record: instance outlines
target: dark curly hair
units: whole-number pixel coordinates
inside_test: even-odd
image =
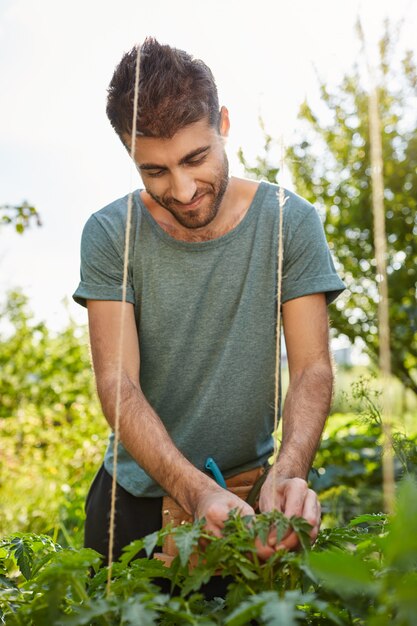
[[[170,138],[181,128],[206,117],[211,126],[217,127],[220,119],[219,105],[217,89],[212,72],[203,61],[194,58],[184,51],[161,44],[149,36],[140,47],[136,46],[124,55],[115,70],[108,89],[107,108],[107,115],[114,129],[122,140],[132,132],[132,126],[135,74],[138,49],[140,53],[140,70],[137,127],[137,134],[151,137]]]

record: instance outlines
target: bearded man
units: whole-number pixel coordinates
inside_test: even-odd
[[[229,131],[228,109],[220,107],[214,78],[208,66],[184,52],[148,38],[140,48],[140,73],[136,135],[131,146],[137,47],[124,55],[109,84],[107,116],[127,150],[132,153],[144,186],[133,194],[126,303],[121,302],[128,196],[117,200],[92,215],[84,228],[81,253],[81,281],[73,297],[88,309],[92,355],[99,397],[110,427],[115,423],[120,319],[124,307],[125,325],[122,359],[115,537],[115,559],[128,543],[162,527],[163,496],[170,496],[189,518],[205,518],[207,529],[219,537],[230,510],[235,509],[244,516],[256,513],[254,507],[222,485],[206,471],[207,458],[213,457],[226,481],[266,467],[273,451],[274,397],[277,296],[277,256],[280,210],[277,185],[230,177],[224,143]],[[311,525],[311,541],[316,538],[320,523],[320,507],[316,493],[308,487],[307,478],[329,410],[332,392],[332,371],[329,343],[327,305],[345,288],[334,267],[316,208],[295,194],[285,190],[283,230],[282,316],[290,376],[283,412],[282,440],[279,453],[261,488],[257,510],[268,511],[276,507],[288,516],[303,516]],[[108,548],[108,526],[113,455],[113,432],[104,460],[87,497],[85,544],[106,555]],[[295,549],[299,541],[293,532],[278,543],[272,531],[265,546],[258,542],[259,557],[266,560],[278,549]]]

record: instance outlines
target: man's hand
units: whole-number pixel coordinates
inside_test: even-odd
[[[195,513],[196,519],[206,518],[206,523],[205,528],[216,537],[221,537],[224,524],[231,510],[236,509],[241,516],[254,516],[255,512],[253,508],[240,498],[231,492],[221,488],[216,488],[215,490],[207,491],[201,498]],[[267,560],[275,551],[275,547],[264,546],[258,538],[255,543],[258,557],[262,560]],[[208,544],[205,540],[201,540],[199,545],[203,548]]]
[[[205,528],[216,537],[221,537],[224,524],[231,510],[236,509],[240,516],[255,515],[254,509],[239,497],[232,493],[220,487],[215,487],[211,490],[204,491],[197,503],[194,513],[195,519],[200,519],[205,518],[206,522]]]
[[[313,490],[309,489],[306,481],[300,478],[283,478],[273,474],[274,470],[272,468],[261,490],[259,504],[260,512],[268,512],[277,509],[289,518],[294,515],[304,518],[312,527],[310,534],[312,544],[317,537],[319,531],[321,519],[321,508],[316,494]],[[276,532],[272,530],[262,552],[258,550],[261,558],[267,559],[278,549],[296,550],[299,546],[299,540],[295,532],[291,531],[277,544]]]

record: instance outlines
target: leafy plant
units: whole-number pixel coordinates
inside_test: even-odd
[[[287,519],[278,513],[242,518],[232,513],[225,525],[223,538],[216,538],[206,533],[203,522],[165,529],[127,547],[119,562],[113,566],[111,594],[105,595],[107,568],[99,568],[100,555],[91,550],[62,549],[48,538],[31,535],[14,535],[0,543],[0,566],[2,573],[0,597],[1,620],[13,626],[34,625],[63,626],[126,624],[193,624],[239,626],[253,623],[286,626],[302,624],[320,626],[332,625],[413,626],[417,612],[417,598],[414,592],[417,579],[417,484],[409,479],[401,485],[396,513],[391,520],[382,515],[364,515],[352,520],[348,527],[322,531],[312,551],[308,547],[306,521],[297,518]],[[273,524],[281,536],[292,526],[301,538],[302,550],[297,553],[278,552],[268,562],[260,562],[256,556],[255,537],[264,537]],[[161,545],[167,532],[173,532],[179,551],[170,569],[154,559],[135,559],[138,550],[145,547],[150,555],[155,545]],[[225,597],[207,601],[201,593],[204,584],[213,575],[232,578]],[[171,592],[162,594],[159,584],[162,579],[168,581]],[[197,559],[197,565],[190,570],[189,561],[192,553]],[[208,544],[204,551],[199,547],[201,538]]]
[[[5,534],[13,531],[50,532],[63,543],[80,546],[86,492],[94,474],[102,459],[108,430],[97,401],[90,362],[86,329],[71,322],[58,333],[52,333],[43,322],[35,322],[27,304],[27,298],[18,292],[12,292],[0,313],[2,328],[0,340],[0,474],[3,478],[0,485],[0,533]]]
[[[357,412],[345,415],[333,414],[329,418],[317,456],[314,463],[314,468],[309,477],[311,486],[320,496],[326,525],[340,525],[347,524],[351,518],[361,514],[366,501],[366,510],[370,513],[377,513],[383,509],[382,486],[382,417],[379,403],[381,394],[377,387],[377,381],[369,377],[361,376],[352,385],[351,397]],[[396,481],[417,469],[417,437],[415,433],[408,436],[396,427],[393,433],[394,463]]]
[[[288,149],[286,163],[290,169],[296,192],[317,206],[324,217],[324,226],[328,240],[348,289],[339,299],[331,311],[332,325],[337,332],[345,335],[354,343],[358,337],[374,362],[378,360],[377,305],[378,300],[371,202],[371,178],[367,73],[362,54],[356,58],[352,68],[336,86],[329,86],[319,79],[322,112],[316,112],[306,100],[300,108],[296,138]],[[399,35],[387,22],[386,31],[379,44],[379,61],[375,70],[382,130],[384,197],[386,216],[388,279],[392,370],[405,386],[417,393],[417,306],[416,302],[417,232],[417,72],[416,59],[411,51],[399,52]],[[241,160],[249,176],[276,181],[278,154],[272,155],[272,138],[265,132],[265,154],[253,165],[249,165],[240,151]]]
[[[324,527],[310,552],[306,521],[285,518],[279,513],[241,518],[234,513],[226,523],[223,538],[216,539],[206,533],[203,522],[181,526],[172,531],[180,553],[169,569],[153,558],[136,559],[138,552],[144,548],[149,557],[157,546],[161,546],[168,528],[129,545],[113,568],[110,596],[106,594],[107,569],[100,566],[102,556],[91,550],[81,548],[84,499],[93,475],[102,460],[107,431],[93,388],[85,331],[72,324],[56,335],[33,320],[23,295],[10,296],[3,318],[8,330],[0,339],[0,360],[6,375],[1,379],[0,473],[7,478],[0,484],[1,533],[7,535],[0,543],[0,623],[22,626],[189,624],[217,625],[266,624],[323,626],[332,625],[411,626],[417,610],[414,597],[416,581],[417,488],[413,481],[402,484],[396,515],[392,520],[382,515],[380,457],[381,417],[377,395],[363,377],[353,387],[356,414],[331,416],[316,462],[316,473],[311,476],[311,484],[319,493],[324,513]],[[265,539],[272,524],[281,537],[292,526],[301,539],[301,551],[293,553],[280,552],[264,564],[256,557],[255,538]],[[400,432],[395,435],[397,480],[414,471],[416,466],[416,440]],[[223,581],[227,591],[223,597],[207,599],[207,587],[214,575]],[[38,368],[40,377],[34,382],[30,374]],[[208,545],[203,551],[199,545],[202,539]],[[190,557],[195,567],[189,569]]]

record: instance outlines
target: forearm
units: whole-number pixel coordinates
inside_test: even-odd
[[[261,491],[259,505],[261,511],[279,510],[290,518],[295,515],[303,517],[311,526],[310,537],[313,542],[316,538],[320,528],[321,510],[316,492],[308,488],[307,479],[308,473],[315,455],[330,407],[332,393],[333,377],[329,348],[328,325],[326,300],[323,293],[318,293],[288,301],[283,306],[283,321],[290,375],[290,383],[284,405],[282,423],[282,440],[278,456],[266,479]],[[298,536],[293,532],[283,539],[277,548],[296,549],[299,544]]]
[[[331,363],[329,358],[310,365],[298,373],[292,376],[285,401],[282,422],[282,441],[277,459],[274,465],[274,469],[277,475],[290,478],[295,477],[306,479],[318,447],[327,416],[329,412],[332,394],[333,378]]]
[[[120,439],[124,446],[137,463],[177,501],[189,514],[194,514],[199,499],[204,490],[216,489],[215,483],[187,460],[174,444],[160,419],[147,400],[139,387],[135,385],[127,376],[123,374],[121,384],[121,396],[119,430]],[[98,391],[104,413],[111,427],[114,428],[116,411],[116,381],[112,378],[98,383]]]

